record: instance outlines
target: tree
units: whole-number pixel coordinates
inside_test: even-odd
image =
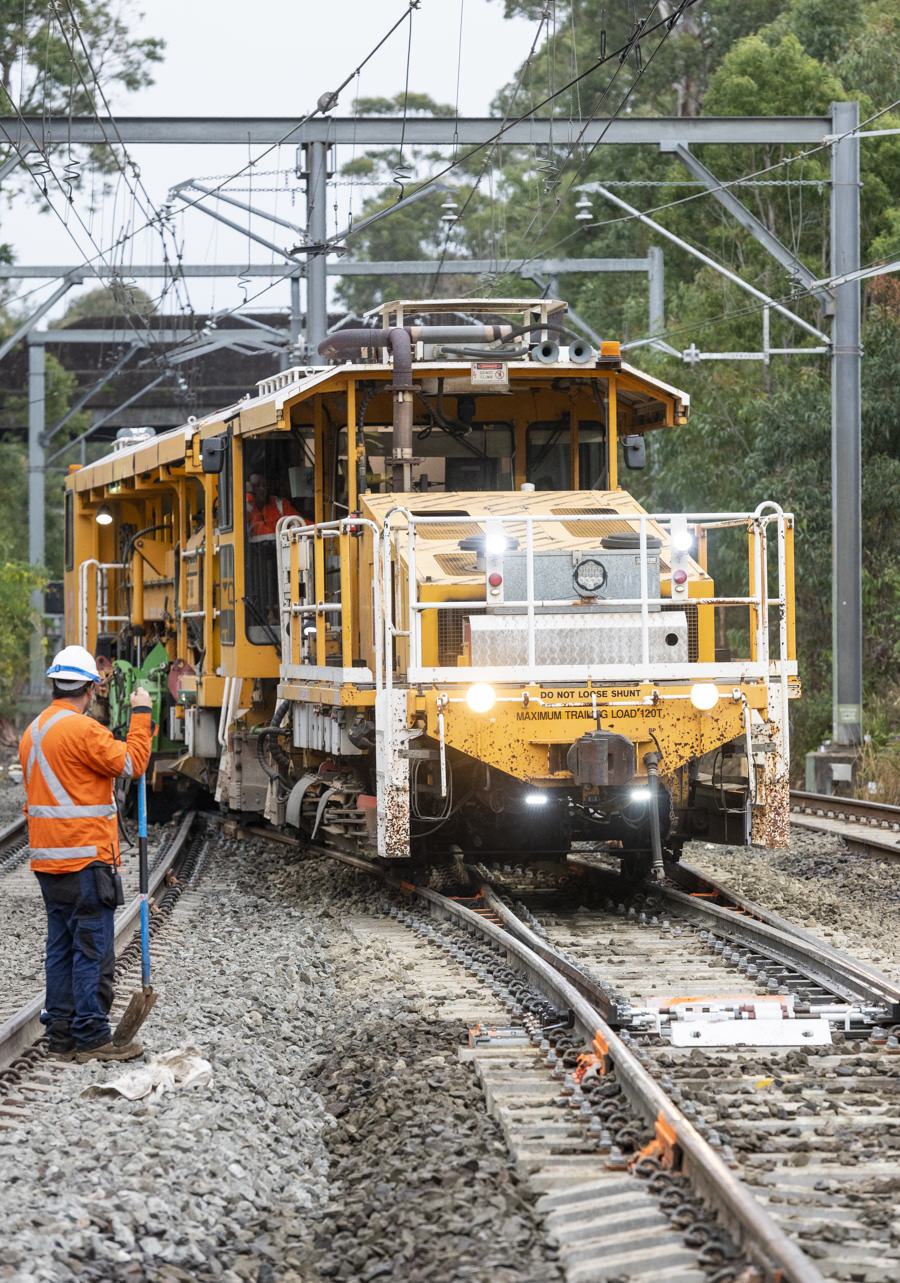
[[[154,38],[132,39],[122,8],[133,8],[133,0],[114,6],[111,0],[70,0],[48,5],[46,0],[0,0],[0,115],[105,115],[99,89],[109,98],[120,90],[131,92],[153,82],[149,65],[162,59],[164,41]],[[110,170],[115,162],[109,148],[97,147],[89,150],[95,165]],[[31,156],[32,168],[56,163],[55,150],[42,158]],[[78,184],[76,167],[69,165],[64,183]],[[12,154],[11,150],[0,151],[0,162]],[[29,178],[32,195],[38,191]],[[26,182],[18,173],[19,186]]]
[[[47,579],[40,572],[19,559],[10,557],[0,537],[0,660],[0,717],[13,719],[17,710],[17,701],[28,677],[28,665],[22,659],[28,655],[30,642],[36,623],[30,599],[33,591],[43,587]]]
[[[27,442],[28,407],[26,361],[20,344],[6,359],[3,366],[4,385],[0,385],[0,561],[7,560],[18,565],[28,565],[28,475]],[[63,520],[59,472],[48,471],[46,478],[47,501],[45,535],[47,567],[50,577],[60,577],[62,573],[62,546]],[[46,419],[48,427],[63,417],[76,394],[77,382],[76,375],[65,369],[49,351],[46,357]],[[70,420],[53,442],[54,450],[87,429],[91,416],[82,410]],[[0,335],[6,326],[0,322]],[[44,568],[32,568],[41,573]]]
[[[71,326],[84,319],[101,317],[108,318],[143,316],[152,314],[156,309],[155,303],[149,295],[138,287],[126,281],[117,281],[113,284],[92,290],[78,297],[67,307],[59,327]]]
[[[469,217],[486,202],[480,194],[461,191],[454,212],[465,201],[469,206],[466,224],[459,223],[445,203],[452,198],[443,187],[459,180],[448,178],[427,197],[390,213],[369,227],[347,238],[356,261],[439,260],[443,257],[474,257]],[[347,163],[341,170],[342,178],[355,179],[365,185],[380,188],[363,206],[357,221],[395,205],[402,196],[414,194],[417,188],[447,167],[449,157],[443,151],[407,147],[371,150]],[[344,276],[337,287],[338,296],[347,309],[359,314],[386,298],[448,295],[469,289],[475,278],[441,275],[437,281],[421,276]],[[454,117],[455,107],[438,103],[424,93],[400,93],[391,98],[361,98],[354,103],[354,112],[364,115],[389,115],[423,113],[432,116]]]

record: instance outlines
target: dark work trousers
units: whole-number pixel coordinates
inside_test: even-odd
[[[56,874],[37,872],[48,918],[45,966],[46,978],[45,1008],[40,1017],[46,1027],[51,1048],[56,1050],[87,1049],[109,1042],[111,1035],[108,1013],[112,1002],[115,960],[114,945],[114,913],[116,898],[113,869],[107,864],[96,862],[77,872]]]

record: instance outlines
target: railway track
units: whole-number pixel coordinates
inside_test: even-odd
[[[0,830],[0,876],[16,867],[24,861],[28,851],[27,828],[27,822],[24,816]]]
[[[357,940],[389,950],[448,1015],[466,1021],[474,1032],[460,1056],[472,1063],[519,1172],[534,1194],[568,1283],[627,1277],[635,1283],[692,1283],[783,1279],[787,1283],[897,1277],[900,1251],[891,1223],[900,1134],[898,1116],[900,992],[888,980],[687,866],[670,871],[679,883],[640,891],[585,857],[562,889],[555,880],[511,872],[458,899],[387,876],[383,915],[353,915],[345,924]],[[14,1122],[51,1088],[56,1071],[37,1048],[9,1068],[0,1116]],[[187,820],[154,872],[157,886],[188,833]],[[722,1034],[749,1033],[768,1037],[722,1044]],[[7,1051],[18,1044],[7,1020],[0,1034]],[[372,874],[368,860],[344,856],[344,862]],[[767,1023],[777,1023],[783,1036],[773,1047]]]
[[[824,981],[815,943],[802,932],[790,932],[800,949],[786,968],[765,923],[745,910],[719,908],[711,928],[709,909],[690,904],[683,892],[666,888],[613,901],[601,879],[593,897],[586,886],[571,887],[567,903],[532,888],[518,898],[515,910],[489,890],[483,901],[517,937],[536,943],[546,958],[559,957],[580,989],[619,1020],[622,1042],[725,1161],[757,1203],[810,1258],[810,1276],[838,1280],[895,1278],[900,1272],[900,1245],[890,1224],[900,1146],[900,1047],[896,1034],[876,1021],[897,1019],[897,994],[888,981],[827,949],[830,978]],[[778,1028],[753,1036],[779,1006]],[[847,1002],[848,990],[868,987],[867,1001]],[[807,1277],[788,1264],[783,1261],[784,1278]],[[800,1018],[782,1019],[787,1003]],[[735,1009],[744,1011],[744,1022],[729,1017]]]
[[[517,888],[515,913],[509,903],[511,887],[453,900],[423,888],[401,888],[420,904],[407,923],[435,940],[434,915],[487,940],[481,948],[437,940],[454,957],[468,960],[507,1005],[510,1024],[481,1032],[484,1050],[472,1049],[489,1103],[519,1161],[524,1162],[550,1229],[558,1234],[568,1283],[597,1278],[598,1255],[634,1280],[703,1277],[770,1279],[817,1283],[823,1280],[892,1279],[900,1272],[900,1246],[890,1220],[900,1140],[899,990],[890,980],[686,866],[676,871],[680,884],[638,893],[605,870],[583,866],[562,908],[558,886]],[[580,1055],[604,1066],[604,1086],[629,1104],[630,1115],[606,1111],[576,1081]],[[664,1238],[633,1255],[634,1239],[652,1225]],[[640,1197],[621,1173],[653,1177]],[[544,1012],[533,995],[522,1003],[522,976],[543,995]],[[563,1080],[554,1090],[534,1076],[541,1066]],[[688,1236],[673,1242],[666,1206]],[[636,1220],[616,1236],[617,1216],[625,1211]]]
[[[43,1030],[39,1019],[44,997],[42,983],[43,920],[39,897],[34,894],[34,880],[25,866],[28,848],[25,844],[16,866],[7,865],[4,883],[4,901],[15,912],[20,901],[27,900],[27,910],[21,914],[18,926],[28,934],[28,939],[21,941],[16,974],[6,974],[10,966],[8,955],[4,970],[3,998],[0,1004],[0,1093],[4,1082],[14,1082],[23,1066],[16,1066],[17,1058],[24,1054],[32,1063],[44,1057]],[[178,892],[178,883],[170,884],[173,869],[191,848],[191,837],[196,818],[193,812],[184,817],[177,829],[159,834],[150,855],[150,894],[160,912],[151,926],[161,924]],[[117,979],[119,991],[127,995],[132,987],[139,988],[139,947],[135,933],[138,923],[140,902],[137,893],[137,870],[125,866],[122,879],[132,898],[116,913]],[[124,998],[110,1014],[114,1022],[124,1007]],[[0,852],[3,846],[7,830],[0,837]],[[138,978],[132,986],[135,970]]]
[[[793,791],[790,795],[791,823],[801,827],[834,833],[843,839],[851,851],[883,859],[900,858],[900,807],[855,799]]]

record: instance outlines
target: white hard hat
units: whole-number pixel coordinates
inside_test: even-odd
[[[55,656],[52,664],[45,674],[64,689],[73,689],[89,681],[97,683],[101,680],[94,657],[82,646],[72,645],[63,648]]]

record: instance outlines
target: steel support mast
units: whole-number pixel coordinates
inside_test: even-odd
[[[861,585],[861,355],[859,279],[834,285],[831,394],[833,726],[833,743],[854,746],[862,742],[862,608]],[[833,102],[831,108],[834,139],[831,154],[831,272],[834,279],[859,270],[860,256],[858,102]]]

